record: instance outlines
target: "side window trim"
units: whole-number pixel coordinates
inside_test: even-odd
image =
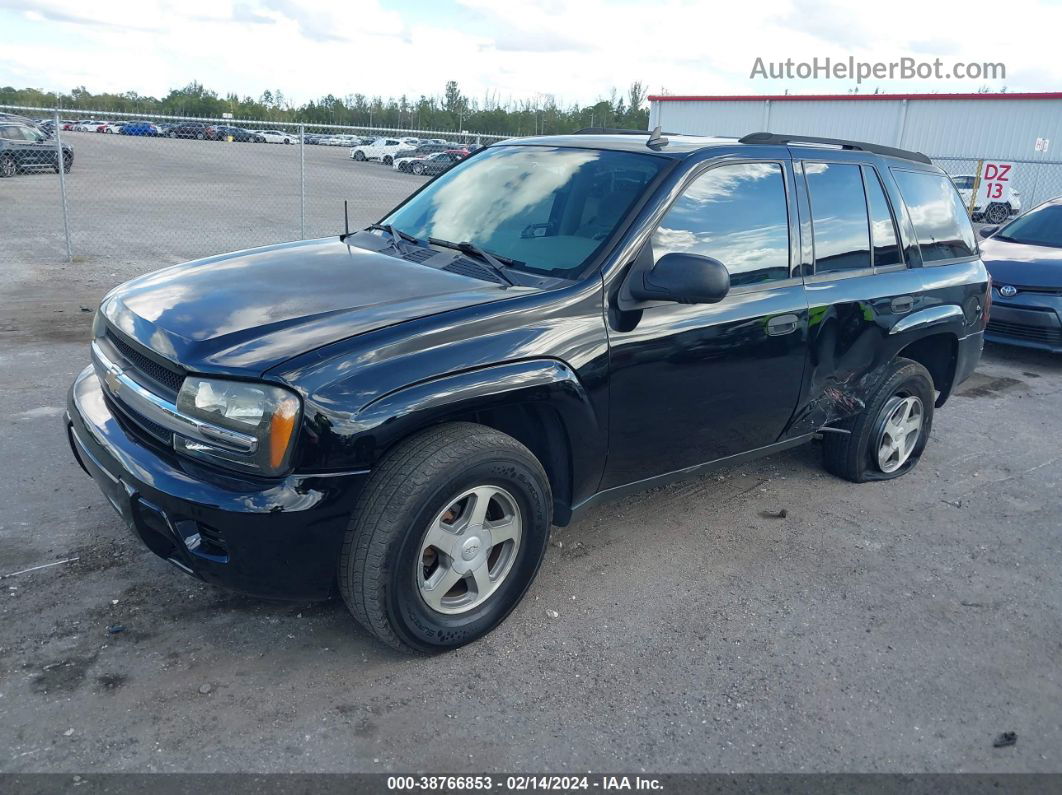
[[[867,203],[870,238],[871,266],[875,273],[882,273],[909,269],[909,266],[901,240],[897,216],[883,181],[875,166],[870,164],[860,164],[864,183],[864,195]],[[870,179],[876,179],[886,203],[886,208],[889,213],[898,252],[901,262],[886,266],[877,266],[875,262],[876,256],[873,228],[873,220],[870,216]]]
[[[811,159],[803,157],[800,161],[800,169],[807,198],[809,215],[808,229],[811,240],[812,274],[804,279],[808,283],[819,283],[834,280],[866,276],[875,274],[873,263],[873,244],[868,195],[862,167],[870,163],[857,160],[831,160],[823,158]],[[840,271],[819,272],[815,242],[813,200],[805,169],[806,163],[817,163],[829,165],[854,165],[860,168],[861,181],[863,185],[863,196],[867,222],[867,238],[870,250],[871,266],[864,268]]]
[[[741,158],[718,159],[694,168],[686,175],[670,202],[664,207],[651,227],[647,243],[652,239],[660,225],[677,202],[681,200],[690,186],[708,172],[723,167],[737,165],[772,164],[781,167],[785,196],[787,219],[789,275],[785,278],[757,284],[733,286],[727,295],[757,292],[795,285],[801,283],[799,247],[799,231],[795,205],[795,196],[793,180],[793,161],[783,158]]]

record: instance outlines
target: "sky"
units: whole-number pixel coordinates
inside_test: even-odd
[[[640,80],[654,93],[699,94],[846,93],[856,80],[769,80],[749,77],[757,57],[767,62],[854,58],[863,61],[931,60],[1004,63],[1007,79],[868,80],[860,92],[974,91],[984,85],[1015,91],[1062,90],[1062,58],[1058,58],[1058,35],[1062,28],[1062,0],[931,2],[924,0],[890,0],[889,4],[827,0],[759,0],[755,3],[619,0],[303,0],[0,0],[0,85],[67,91],[82,84],[93,92],[130,90],[158,97],[195,79],[214,91],[259,97],[264,90],[280,90],[295,105],[324,95],[415,96],[441,94],[446,80],[457,80],[465,95],[480,99],[490,94],[503,101],[554,97],[560,104],[591,103]]]

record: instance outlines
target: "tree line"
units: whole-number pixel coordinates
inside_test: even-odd
[[[354,93],[340,97],[330,94],[297,106],[288,101],[281,90],[265,90],[259,98],[228,93],[224,96],[195,81],[160,98],[141,95],[133,91],[122,93],[94,93],[82,86],[67,93],[49,92],[31,88],[0,87],[0,104],[53,107],[73,112],[77,110],[217,118],[228,112],[236,118],[312,124],[450,131],[505,135],[556,134],[593,126],[647,129],[646,87],[640,82],[632,83],[625,94],[613,89],[608,97],[587,105],[560,106],[552,95],[541,95],[532,100],[502,100],[492,91],[477,99],[464,95],[456,81],[449,81],[440,95],[385,97]]]

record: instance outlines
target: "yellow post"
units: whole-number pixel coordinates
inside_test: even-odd
[[[983,160],[978,160],[977,169],[969,201],[968,212],[972,217],[973,214],[982,173],[984,161]]]

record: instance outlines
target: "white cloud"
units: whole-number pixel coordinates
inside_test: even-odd
[[[680,0],[653,2],[586,0],[576,3],[553,0],[452,0],[429,12],[416,12],[377,0],[191,0],[0,0],[0,83],[67,90],[81,83],[96,91],[131,89],[156,96],[196,78],[216,91],[255,95],[278,87],[295,103],[327,94],[411,95],[441,92],[444,81],[455,78],[475,98],[490,90],[502,99],[551,94],[563,102],[588,102],[642,79],[654,92],[693,93],[845,92],[853,82],[772,82],[748,79],[755,57],[770,61],[824,57],[891,61],[907,55],[924,59],[1005,62],[1010,90],[1048,90],[1062,81],[1062,61],[1055,57],[1057,31],[1062,29],[1062,6],[1047,0],[1013,0],[1001,15],[998,4],[975,0],[932,4],[919,0],[893,0],[884,14],[881,4],[855,4],[833,0],[769,0],[737,6]],[[890,91],[975,90],[978,80],[946,83],[912,82],[883,84]]]

